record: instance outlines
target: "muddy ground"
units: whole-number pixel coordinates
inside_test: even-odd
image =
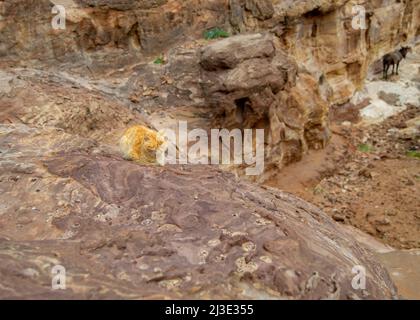
[[[338,222],[354,226],[396,248],[407,249],[420,248],[420,170],[417,140],[401,135],[398,130],[406,128],[408,121],[420,116],[420,110],[414,106],[405,111],[388,119],[383,123],[365,128],[353,125],[349,127],[335,126],[332,141],[326,150],[310,154],[300,163],[294,165],[269,181],[268,184],[298,195],[322,208]]]
[[[352,103],[332,109],[330,117],[332,132],[330,144],[324,150],[314,151],[304,157],[302,161],[286,168],[266,183],[270,186],[279,188],[299,196],[321,208],[345,228],[351,229],[353,233],[360,232],[359,241],[369,247],[388,270],[398,288],[400,295],[407,299],[420,299],[419,286],[420,288],[420,229],[420,110],[419,91],[420,87],[419,56],[414,54],[406,61],[400,76],[394,75],[385,83],[377,74],[367,81],[367,90]]]
[[[387,81],[383,80],[379,69],[369,75],[364,89],[359,93],[346,105],[333,108],[330,117],[332,136],[330,143],[324,150],[310,152],[303,160],[284,169],[276,176],[269,180],[267,184],[295,194],[322,208],[335,220],[343,224],[353,226],[373,236],[383,243],[398,249],[411,249],[420,248],[420,129],[420,56],[417,47],[402,64],[399,75],[391,75]]]

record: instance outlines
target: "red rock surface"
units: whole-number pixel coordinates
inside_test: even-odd
[[[231,174],[209,167],[147,167],[127,161],[93,141],[68,134],[56,129],[36,129],[21,125],[0,125],[0,204],[0,258],[1,298],[209,298],[312,298],[390,298],[395,296],[394,288],[385,270],[372,259],[371,255],[317,208],[289,194],[257,186],[235,179]],[[67,291],[51,291],[51,270],[54,265],[64,265],[67,273]],[[352,289],[352,268],[356,265],[364,265],[368,270],[367,289],[363,292]]]
[[[80,0],[0,0],[0,210],[0,298],[107,298],[140,299],[176,298],[251,299],[271,298],[310,299],[388,299],[398,297],[395,288],[386,271],[367,250],[354,240],[353,236],[316,207],[290,194],[246,182],[214,167],[194,166],[145,166],[124,160],[117,150],[116,143],[122,132],[131,125],[165,126],[187,114],[205,129],[214,122],[217,109],[210,102],[214,100],[229,102],[255,94],[253,113],[242,122],[252,127],[269,116],[272,150],[289,141],[284,136],[292,137],[298,147],[282,149],[269,164],[272,170],[282,166],[282,159],[299,160],[308,149],[323,146],[328,135],[328,123],[324,121],[330,105],[345,103],[362,84],[370,64],[401,44],[411,42],[418,34],[418,0],[377,2],[354,1],[224,0],[206,1],[154,0],[148,1]],[[226,29],[230,34],[249,33],[251,38],[263,34],[271,39],[261,49],[251,42],[244,48],[234,48],[239,59],[231,59],[229,52],[214,50],[223,42],[203,40],[203,31],[216,26]],[[67,29],[63,31],[51,30],[52,5],[65,2],[68,6]],[[352,7],[355,3],[366,5],[369,18],[367,31],[351,29]],[[67,290],[51,291],[52,269],[56,264],[66,267]],[[363,265],[367,271],[367,289],[362,291],[352,288],[352,267]],[[236,77],[221,78],[220,60]],[[207,79],[217,90],[208,92],[202,82]],[[206,63],[208,57],[220,57],[217,64]],[[269,112],[265,108],[268,100],[276,107]],[[165,61],[163,65],[153,63],[158,55]],[[221,88],[227,85],[231,90],[227,95]],[[255,71],[246,77],[247,66]],[[227,114],[225,126],[232,120]]]

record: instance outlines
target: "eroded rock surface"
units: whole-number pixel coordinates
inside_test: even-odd
[[[234,179],[231,174],[207,167],[145,167],[122,159],[107,148],[91,140],[68,134],[58,129],[34,129],[21,124],[0,125],[0,249],[0,298],[277,298],[392,298],[396,294],[385,270],[373,260],[369,252],[361,247],[318,209],[291,195],[267,188],[263,188]],[[67,278],[67,290],[56,292],[51,290],[51,268],[55,265],[65,265]],[[368,271],[367,290],[357,291],[352,288],[352,268],[356,265],[364,265]]]
[[[187,112],[205,120],[200,126],[209,126],[218,110],[209,109],[209,100],[220,99],[217,104],[226,103],[227,117],[223,123],[231,125],[234,118],[246,117],[239,126],[256,125],[267,128],[268,150],[266,161],[268,170],[281,168],[286,164],[300,160],[307,150],[324,146],[329,136],[325,115],[329,106],[346,104],[357,90],[361,89],[370,65],[400,45],[413,43],[419,36],[419,14],[420,0],[375,2],[361,0],[319,1],[304,0],[296,1],[283,0],[261,1],[248,0],[184,1],[175,0],[137,1],[22,0],[16,1],[7,0],[0,2],[0,64],[6,66],[42,67],[53,72],[57,69],[69,70],[88,79],[109,79],[108,88],[114,87],[114,93],[136,105],[138,110],[147,109],[156,119],[155,126],[164,126],[171,120],[168,115],[160,115],[162,109],[174,111],[176,118],[188,108]],[[212,56],[223,65],[214,65],[199,53],[209,44],[203,38],[203,31],[219,26],[233,35],[245,33],[254,38],[261,34],[272,35],[274,50],[269,40],[248,40],[234,51],[225,50],[224,57]],[[51,30],[51,9],[54,4],[63,4],[67,10],[66,30]],[[200,60],[204,69],[224,78],[224,67],[231,69],[228,79],[213,79],[216,92],[202,92]],[[353,28],[354,8],[358,4],[366,10],[366,29]],[[157,66],[152,62],[161,55],[167,64]],[[252,95],[252,112],[242,112]],[[229,94],[216,94],[227,85]],[[217,42],[210,46],[222,53]],[[212,50],[207,50],[205,54],[214,55]],[[232,98],[240,105],[235,107]],[[203,77],[208,80],[209,72]]]
[[[419,0],[397,1],[229,0],[202,1],[158,0],[145,1],[79,0],[5,0],[0,3],[0,191],[0,298],[292,298],[396,298],[395,288],[386,272],[367,251],[320,210],[289,194],[243,182],[213,167],[144,166],[124,160],[116,150],[117,142],[125,129],[133,125],[164,126],[184,113],[200,119],[200,126],[206,128],[215,122],[226,127],[266,128],[268,169],[277,169],[300,158],[309,148],[321,148],[328,139],[328,126],[325,120],[329,106],[344,103],[362,86],[369,64],[400,45],[412,42],[419,33]],[[51,268],[62,264],[67,270],[67,291],[51,291]],[[66,30],[51,30],[53,4],[63,4],[67,10]],[[365,5],[368,13],[367,30],[352,29],[353,6],[357,4]],[[359,291],[352,288],[352,269],[356,264],[367,268],[367,290]],[[226,29],[233,37],[226,40],[204,41],[202,32],[216,26]],[[158,55],[165,64],[153,63]]]
[[[201,55],[202,77],[204,92],[208,104],[216,110],[216,125],[225,128],[256,128],[265,129],[267,150],[266,157],[270,166],[278,169],[289,163],[296,161],[310,148],[320,149],[328,142],[329,136],[327,120],[328,108],[327,102],[321,95],[317,81],[308,73],[302,72],[298,74],[296,62],[275,46],[272,35],[256,34],[232,37],[215,43],[203,48]]]
[[[122,102],[112,95],[112,91],[102,91],[100,86],[95,86],[81,78],[71,76],[65,73],[51,72],[29,69],[16,69],[7,71],[0,71],[0,99],[1,103],[0,118],[0,123],[23,123],[33,127],[54,127],[62,129],[66,132],[117,146],[120,137],[129,126],[144,124],[150,125],[145,117],[140,112],[130,111],[130,104]]]
[[[24,64],[40,61],[82,61],[99,70],[110,66],[106,62],[111,61],[120,67],[129,62],[138,61],[163,52],[176,45],[202,36],[204,30],[217,26],[223,27],[232,33],[269,31],[281,40],[286,51],[295,57],[300,66],[305,68],[318,77],[325,76],[333,90],[332,103],[345,103],[362,84],[370,64],[402,43],[409,43],[419,36],[419,0],[400,1],[396,0],[388,1],[342,0],[338,1],[288,0],[230,0],[202,1],[194,0],[188,2],[177,0],[136,1],[24,0],[5,0],[0,3],[1,30],[0,55],[7,61],[15,63],[24,60]],[[54,4],[63,4],[67,9],[67,28],[63,31],[51,30],[51,9]],[[353,29],[352,24],[355,15],[353,9],[355,5],[363,6],[366,12],[366,29]],[[31,15],[26,14],[27,10],[32,11]]]

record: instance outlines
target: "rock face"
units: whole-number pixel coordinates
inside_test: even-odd
[[[104,56],[114,60],[116,56],[123,67],[125,60],[121,58],[124,54],[138,61],[140,56],[157,53],[184,39],[186,34],[198,27],[199,32],[214,23],[224,23],[226,6],[222,1],[213,2],[196,0],[191,2],[167,0],[137,1],[115,1],[111,0],[97,1],[71,0],[8,0],[0,2],[0,18],[1,41],[0,55],[15,61],[24,58],[25,60],[38,59],[49,62],[65,57],[67,61],[78,61],[89,56],[93,57]],[[54,15],[51,10],[54,5],[64,5],[66,9],[66,30],[52,30],[51,22]],[[192,8],[198,12],[193,12]],[[28,15],[29,10],[32,14]]]
[[[125,104],[110,96],[109,92],[103,92],[100,86],[91,85],[79,77],[74,78],[65,73],[57,72],[47,72],[30,69],[15,69],[7,71],[0,71],[0,99],[1,103],[0,118],[0,123],[24,123],[30,126],[41,127],[49,126],[59,128],[70,134],[75,134],[113,145],[117,145],[120,137],[129,126],[133,125],[148,124],[147,119],[138,112],[129,111],[129,105]]]
[[[317,81],[308,73],[298,73],[296,62],[279,49],[276,49],[272,35],[253,34],[237,36],[220,41],[203,48],[201,56],[201,65],[203,69],[202,78],[205,96],[209,105],[220,113],[215,124],[225,128],[258,128],[265,129],[266,135],[266,158],[269,164],[278,169],[291,162],[296,161],[310,148],[321,148],[327,143],[329,136],[327,121],[328,105],[319,92]]]
[[[141,1],[109,0],[0,0],[0,209],[0,298],[212,298],[369,299],[396,298],[395,289],[386,272],[353,238],[318,209],[291,195],[238,180],[231,174],[206,166],[145,166],[124,160],[116,148],[124,130],[136,125],[157,129],[184,112],[200,118],[194,125],[207,129],[213,126],[266,129],[268,171],[300,159],[308,149],[323,147],[328,139],[328,107],[348,101],[364,79],[370,64],[399,45],[413,41],[419,34],[419,0],[362,1],[266,0],[159,0]],[[66,267],[67,291],[51,291],[51,270],[56,264]],[[367,30],[352,29],[353,5],[364,5],[367,11]],[[52,5],[65,5],[66,13],[66,30],[52,30]],[[362,291],[352,288],[353,268],[359,264],[367,270],[367,289]],[[213,27],[223,28],[233,36],[228,40],[204,41],[202,32]]]
[[[158,54],[191,37],[200,37],[202,31],[215,26],[222,26],[233,32],[247,32],[270,31],[281,40],[286,51],[295,57],[300,67],[307,69],[319,77],[323,75],[333,89],[332,103],[344,103],[359,88],[371,63],[400,44],[409,42],[419,35],[419,0],[366,1],[362,0],[319,1],[307,0],[292,1],[286,0],[231,0],[201,1],[195,0],[187,2],[176,0],[135,1],[23,0],[5,0],[0,3],[0,53],[7,61],[32,60],[50,61],[83,59],[94,58],[90,63],[104,65],[98,58],[108,55],[111,61],[123,64],[126,60],[121,57],[133,55],[130,60],[139,60],[151,54]],[[51,30],[52,9],[53,4],[63,4],[67,9],[67,28],[63,31]],[[354,15],[353,8],[357,5],[363,6],[366,12],[366,29],[358,30],[351,27]],[[29,9],[33,14],[27,15]]]
[[[68,134],[56,128],[35,129],[21,124],[2,124],[0,128],[0,260],[1,298],[153,298],[209,298],[218,299],[237,298],[307,298],[314,299],[393,298],[396,292],[384,269],[373,260],[369,252],[361,247],[343,230],[318,209],[291,195],[236,180],[231,174],[208,167],[149,167],[126,161],[105,146],[91,140]],[[66,267],[66,290],[51,291],[51,270],[56,264]],[[367,269],[367,289],[362,291],[352,289],[352,267],[362,265]]]
[[[205,107],[216,106],[215,110],[208,112],[219,114],[223,108],[227,115],[220,123],[224,125],[257,126],[267,128],[267,149],[266,160],[268,170],[281,168],[286,164],[300,159],[308,149],[322,147],[328,139],[328,125],[324,119],[330,105],[345,104],[361,86],[371,64],[399,45],[411,43],[419,34],[419,14],[420,0],[367,2],[363,0],[318,1],[252,0],[181,1],[177,0],[139,1],[17,0],[0,1],[0,65],[42,66],[49,69],[57,64],[66,70],[70,67],[85,77],[97,77],[108,71],[121,80],[118,89],[120,94],[153,111],[163,108]],[[213,44],[200,53],[207,44],[200,41],[203,31],[215,26],[222,27],[231,33],[250,33],[254,34]],[[52,30],[52,5],[65,5],[67,22],[65,30]],[[365,12],[365,29],[354,29],[355,6],[362,6]],[[166,56],[168,64],[159,68],[147,64],[163,52]],[[130,79],[115,73],[116,68],[126,68],[134,64]]]

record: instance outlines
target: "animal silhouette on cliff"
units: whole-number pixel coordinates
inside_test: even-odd
[[[401,49],[385,55],[383,58],[383,71],[384,79],[388,79],[388,71],[391,65],[392,67],[392,74],[394,74],[395,70],[395,65],[396,67],[396,73],[398,76],[399,66],[399,65],[404,58],[406,58],[407,54],[411,49],[410,47],[402,47]]]

